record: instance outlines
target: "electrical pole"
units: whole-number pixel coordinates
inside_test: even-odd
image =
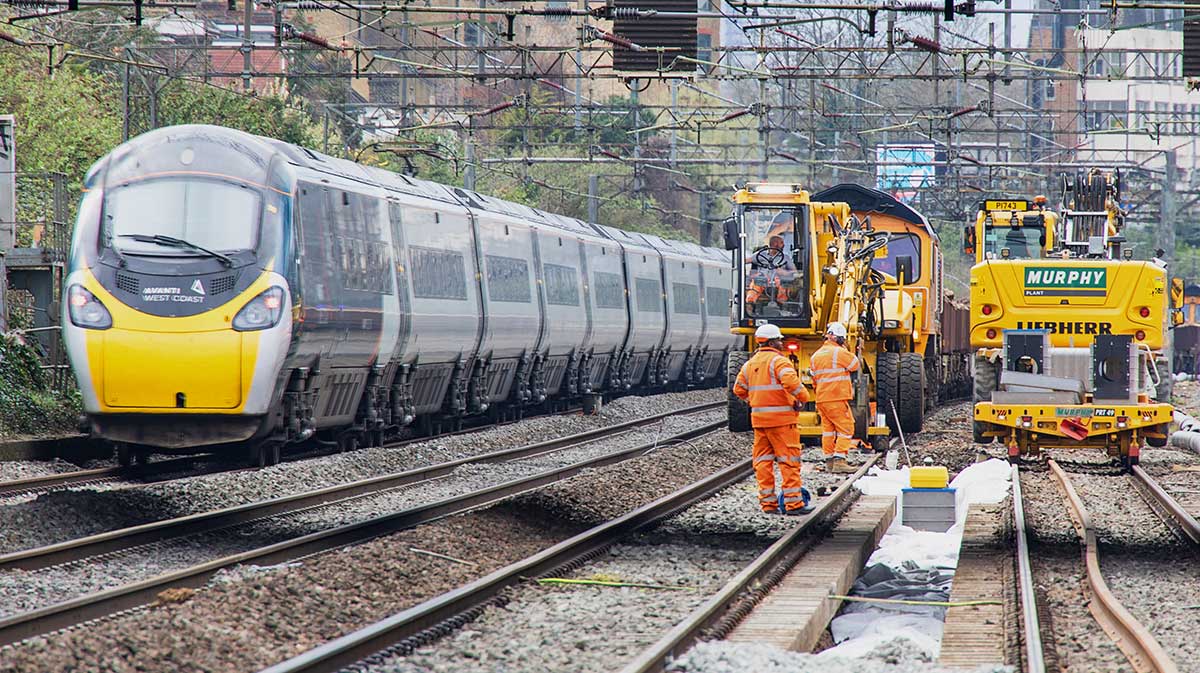
[[[241,50],[243,53],[243,73],[242,77],[244,90],[249,92],[252,88],[252,79],[251,74],[253,70],[252,56],[253,50],[253,43],[251,32],[253,17],[253,4],[254,0],[243,0],[244,4],[243,27],[243,36]]]

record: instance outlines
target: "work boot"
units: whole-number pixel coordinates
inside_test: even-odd
[[[782,513],[786,516],[800,516],[809,514],[815,509],[813,505],[806,503],[803,507],[785,511]]]
[[[856,472],[857,468],[849,464],[844,456],[839,455],[827,458],[825,467],[827,472],[835,474],[852,474]]]

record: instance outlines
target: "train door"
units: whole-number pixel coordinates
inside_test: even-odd
[[[557,394],[563,386],[564,376],[574,362],[578,362],[587,337],[590,320],[590,308],[585,306],[584,285],[582,281],[583,263],[580,240],[572,231],[540,224],[536,229],[537,242],[545,300],[546,339],[543,346],[547,359],[546,385],[548,394]]]

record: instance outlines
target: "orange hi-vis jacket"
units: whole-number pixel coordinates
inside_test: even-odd
[[[797,424],[797,413],[793,406],[794,401],[807,402],[809,398],[808,393],[789,359],[773,348],[763,347],[756,351],[739,373],[733,391],[740,399],[748,400],[751,408],[751,423],[754,428],[764,428]]]
[[[850,372],[859,371],[860,365],[859,358],[849,352],[846,348],[828,340],[811,357],[810,362],[817,403],[854,399]]]

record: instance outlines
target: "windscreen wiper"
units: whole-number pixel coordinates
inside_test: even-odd
[[[169,247],[188,249],[202,253],[217,259],[226,267],[233,267],[233,259],[222,253],[211,250],[186,240],[166,235],[158,234],[151,235],[145,234],[122,234],[117,237],[133,239],[140,242],[153,243]]]

